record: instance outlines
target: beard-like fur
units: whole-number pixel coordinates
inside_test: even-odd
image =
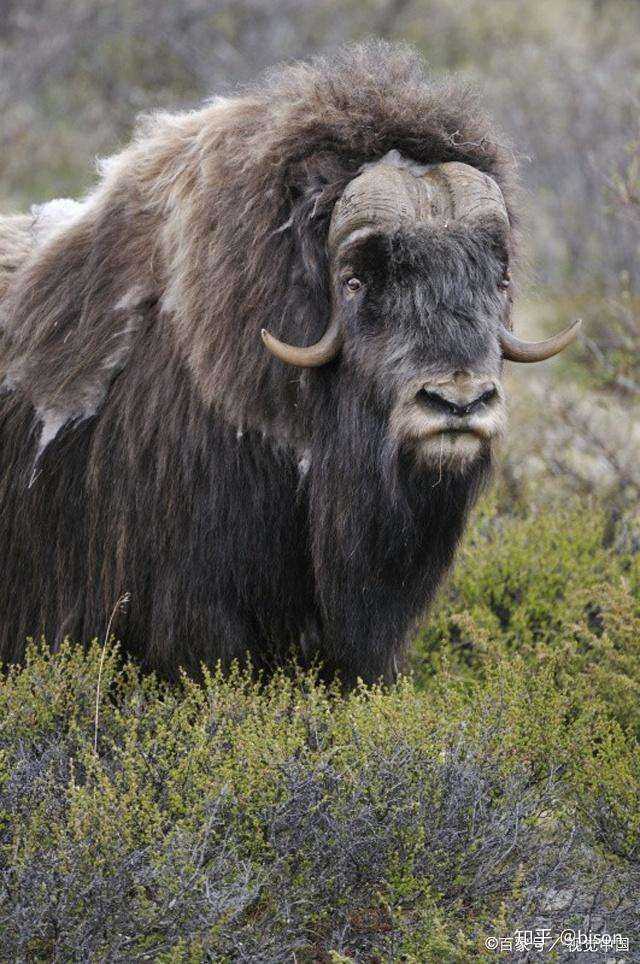
[[[343,381],[338,385],[332,417],[323,417],[314,434],[309,485],[309,505],[313,567],[323,638],[323,658],[351,682],[358,676],[366,680],[391,679],[402,665],[409,634],[417,619],[423,616],[451,562],[469,511],[490,476],[491,456],[487,445],[464,468],[424,464],[388,430],[388,425]]]

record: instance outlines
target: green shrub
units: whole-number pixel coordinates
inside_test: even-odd
[[[524,515],[498,515],[494,503],[485,504],[462,548],[448,585],[418,637],[413,664],[417,679],[425,686],[444,664],[466,680],[480,676],[506,654],[519,652],[527,675],[535,675],[551,661],[557,664],[558,684],[568,687],[584,681],[626,730],[640,738],[640,556],[616,534],[605,512],[593,504],[566,504]]]
[[[292,961],[369,960],[463,961],[484,959],[484,937],[542,917],[547,899],[571,880],[579,907],[594,904],[614,929],[636,934],[631,906],[636,825],[629,816],[638,798],[638,774],[630,762],[628,741],[592,695],[588,676],[574,686],[560,685],[553,659],[531,676],[521,656],[505,656],[484,667],[483,679],[464,683],[443,672],[421,691],[408,679],[388,690],[363,688],[345,697],[294,669],[261,683],[238,671],[168,686],[119,662],[116,650],[107,649],[100,679],[101,650],[95,643],[86,653],[67,644],[54,656],[44,646],[31,648],[24,668],[10,670],[0,687],[0,945],[2,959],[106,961]],[[615,874],[610,873],[611,843],[623,839],[628,850]],[[601,786],[626,790],[602,799]]]

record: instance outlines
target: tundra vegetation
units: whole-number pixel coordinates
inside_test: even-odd
[[[3,209],[83,190],[90,155],[110,152],[127,137],[135,110],[188,103],[269,63],[371,33],[412,40],[438,70],[455,68],[484,83],[485,97],[518,151],[529,202],[525,233],[531,269],[519,278],[519,332],[542,337],[580,314],[587,334],[571,354],[510,377],[510,428],[498,461],[496,486],[476,511],[447,584],[414,643],[412,675],[387,690],[363,686],[346,696],[293,666],[262,682],[239,671],[164,684],[123,659],[112,642],[73,640],[54,655],[39,641],[0,684],[0,957],[18,961],[468,961],[500,959],[484,940],[535,927],[618,932],[630,940],[626,960],[640,960],[640,383],[638,46],[639,12],[633,2],[453,3],[449,0],[340,4],[218,4],[210,14],[195,0],[180,3],[9,2],[0,32],[6,148],[0,156]],[[557,946],[556,960],[575,958]]]

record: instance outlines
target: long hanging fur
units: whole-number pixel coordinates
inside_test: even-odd
[[[467,90],[428,83],[419,59],[407,48],[373,44],[347,48],[333,58],[287,67],[237,97],[216,100],[194,112],[146,119],[130,147],[104,165],[100,186],[60,229],[34,243],[24,221],[0,222],[0,467],[0,653],[5,661],[21,659],[26,635],[86,640],[104,631],[115,602],[126,591],[132,596],[128,612],[117,628],[126,650],[165,674],[251,652],[256,662],[270,666],[294,645],[319,656],[350,679],[391,675],[412,622],[423,611],[449,563],[466,515],[488,466],[480,463],[470,475],[431,484],[400,462],[392,482],[383,417],[377,418],[339,361],[314,372],[288,368],[266,353],[258,336],[262,326],[296,345],[314,342],[326,327],[329,297],[324,245],[333,203],[362,165],[394,149],[421,163],[460,160],[488,172],[499,182],[510,207],[512,163]]]

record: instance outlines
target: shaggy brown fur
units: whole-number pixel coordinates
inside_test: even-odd
[[[6,348],[1,364],[9,393],[0,404],[1,653],[6,661],[21,658],[26,634],[87,638],[104,631],[114,603],[124,591],[132,594],[128,617],[119,627],[127,650],[164,672],[249,651],[266,663],[293,644],[316,650],[351,677],[386,675],[412,621],[428,602],[449,559],[480,476],[442,486],[441,505],[413,511],[412,519],[447,512],[448,526],[420,556],[421,577],[407,597],[381,576],[375,584],[394,616],[383,632],[371,624],[373,609],[365,607],[359,629],[340,630],[366,588],[366,558],[356,566],[360,584],[350,602],[322,588],[341,538],[316,529],[344,524],[329,518],[314,465],[301,483],[298,462],[315,445],[340,433],[328,386],[340,385],[340,363],[313,372],[288,368],[265,352],[258,335],[262,326],[295,345],[316,341],[327,323],[328,297],[324,243],[333,204],[362,165],[394,149],[422,163],[460,160],[488,172],[500,183],[509,206],[511,164],[468,91],[427,83],[417,56],[407,49],[375,45],[348,49],[333,59],[288,67],[239,97],[215,100],[197,112],[148,118],[128,149],[105,164],[101,183],[74,220],[30,253],[24,221],[0,222],[0,259],[13,270],[0,307]],[[366,632],[378,634],[379,655],[368,656]],[[382,503],[371,483],[367,499]],[[317,400],[327,403],[321,426]]]
[[[33,219],[27,216],[19,215],[12,217],[0,218],[0,302],[7,292],[15,271],[22,266],[32,252],[36,242],[31,229]]]

